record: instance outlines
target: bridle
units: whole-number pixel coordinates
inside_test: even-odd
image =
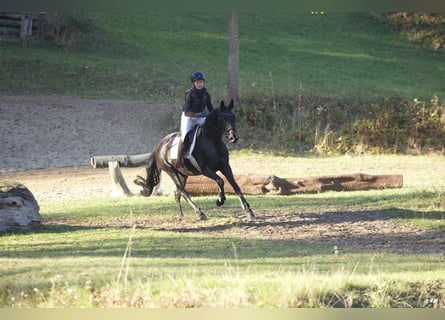
[[[236,116],[232,113],[225,113],[220,110],[218,118],[218,125],[224,128],[225,129],[220,129],[219,127],[212,124],[221,135],[229,136],[228,135],[228,133],[231,131],[236,131],[232,126],[228,124],[227,118],[233,118]],[[220,124],[222,123],[223,125],[221,126]]]

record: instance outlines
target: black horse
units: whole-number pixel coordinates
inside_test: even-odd
[[[172,133],[163,138],[150,155],[146,171],[146,178],[138,176],[134,183],[143,187],[141,194],[145,196],[150,196],[154,188],[160,181],[160,174],[162,170],[170,176],[176,186],[175,191],[175,199],[177,207],[177,213],[181,219],[183,215],[180,199],[182,195],[198,215],[201,220],[207,220],[206,215],[195,204],[191,199],[189,194],[185,188],[188,176],[204,175],[216,181],[219,188],[219,194],[216,203],[217,207],[223,205],[226,199],[224,191],[224,180],[215,172],[219,171],[225,176],[238,196],[243,208],[250,219],[254,219],[255,215],[250,208],[233,176],[232,170],[229,164],[229,154],[226,146],[221,139],[224,134],[230,142],[235,143],[238,139],[235,122],[236,118],[232,111],[233,107],[233,99],[228,106],[225,106],[224,101],[221,101],[220,107],[209,113],[202,127],[197,126],[190,131],[186,140],[192,141],[194,136],[196,136],[196,141],[194,149],[190,155],[184,157],[184,168],[175,168],[176,160],[172,158],[170,150],[178,139],[174,139],[180,136],[180,132]],[[189,146],[185,145],[183,149],[187,150]]]

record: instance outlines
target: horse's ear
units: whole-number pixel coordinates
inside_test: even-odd
[[[224,107],[225,105],[224,100],[221,100],[220,104],[220,108]]]
[[[233,109],[234,105],[234,102],[232,98],[229,104],[229,108],[230,110]]]

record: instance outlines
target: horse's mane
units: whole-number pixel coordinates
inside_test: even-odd
[[[207,119],[209,120],[213,120],[212,121],[218,117],[219,117],[220,111],[221,113],[221,108],[219,107],[214,109],[207,115]]]
[[[217,120],[221,113],[232,113],[231,110],[231,108],[227,108],[226,106],[221,106],[219,107],[214,109],[207,115],[207,119],[211,121]]]

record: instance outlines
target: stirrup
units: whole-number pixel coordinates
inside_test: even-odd
[[[180,162],[177,161],[175,164],[175,167],[178,168],[184,168],[184,164]]]

